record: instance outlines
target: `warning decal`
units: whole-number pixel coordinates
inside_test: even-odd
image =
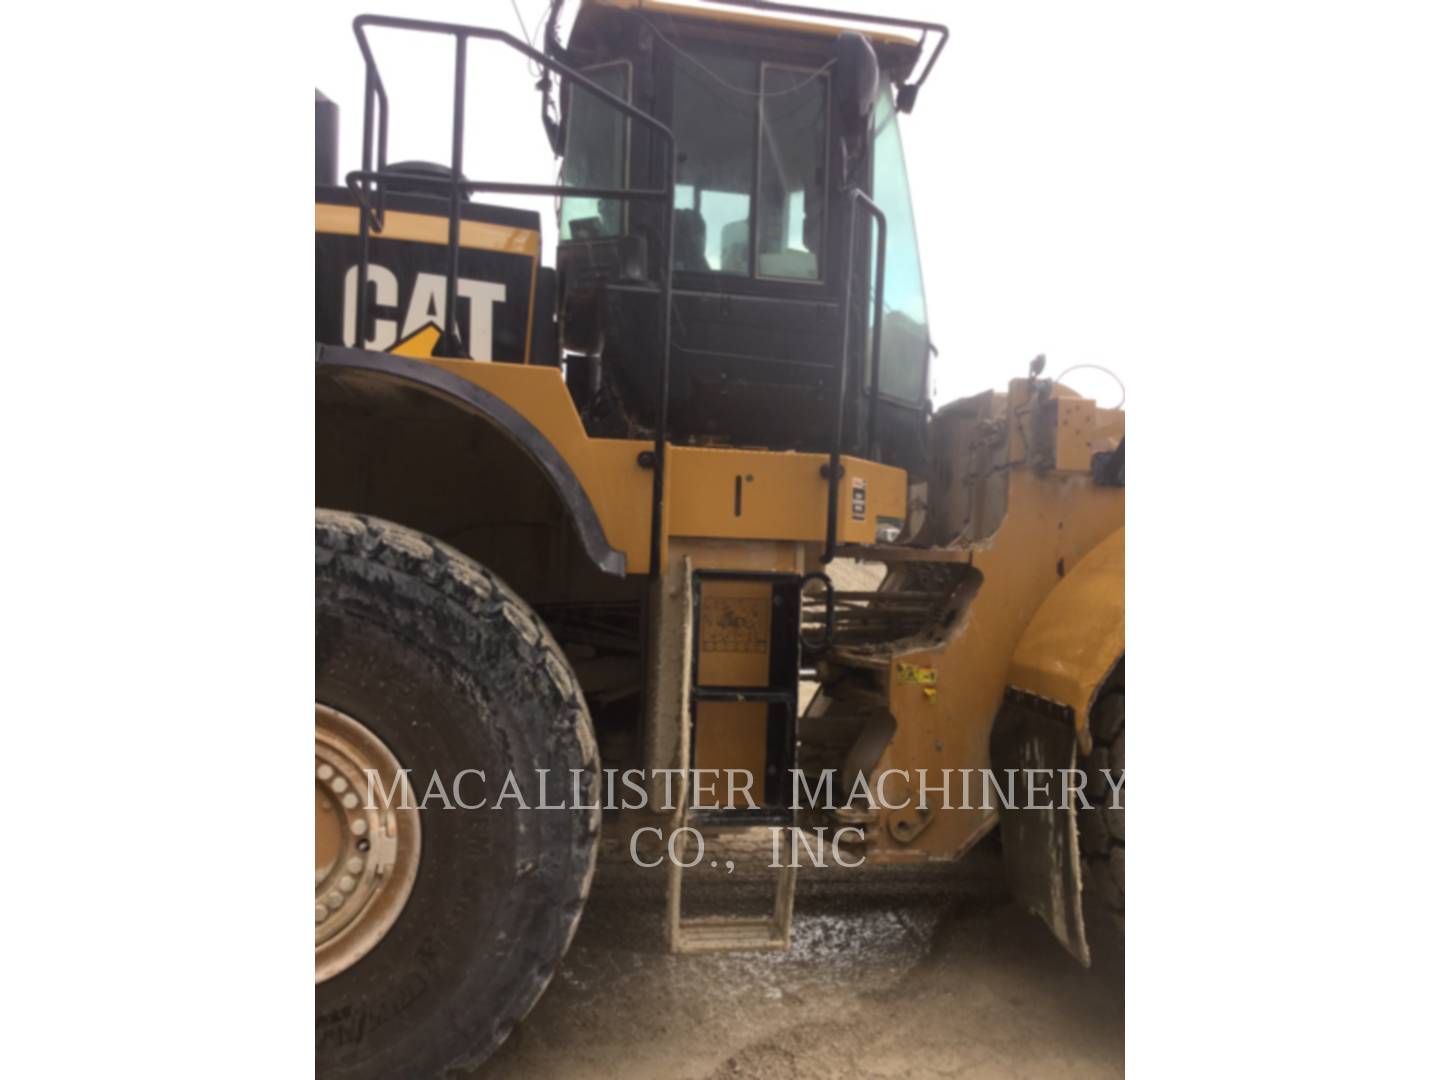
[[[702,652],[769,653],[769,600],[764,597],[707,596],[701,606],[700,648]]]
[[[866,515],[867,491],[865,477],[855,477],[852,482],[851,501],[851,514],[854,521],[864,522]]]

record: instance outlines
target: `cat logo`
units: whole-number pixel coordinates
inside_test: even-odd
[[[445,324],[446,278],[443,274],[419,272],[408,280],[409,295],[402,298],[399,278],[391,269],[372,262],[368,268],[368,279],[374,290],[370,306],[372,331],[363,348],[415,356],[431,356]],[[457,281],[458,328],[471,360],[489,362],[494,359],[494,306],[506,302],[505,284],[461,277]],[[359,265],[350,265],[344,276],[344,302],[341,328],[343,344],[354,347]]]

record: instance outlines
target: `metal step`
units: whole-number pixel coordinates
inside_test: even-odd
[[[729,951],[784,950],[790,946],[793,919],[794,897],[798,870],[793,864],[778,868],[772,909],[769,915],[710,915],[682,917],[682,905],[684,868],[677,862],[670,862],[667,896],[669,910],[667,922],[669,950],[675,954]]]
[[[696,953],[730,951],[782,950],[789,948],[790,938],[789,919],[782,925],[772,918],[708,916],[682,920],[679,929],[678,944],[671,944],[674,953]]]

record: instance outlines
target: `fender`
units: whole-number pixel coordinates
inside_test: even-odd
[[[1085,555],[1075,567],[1056,584],[1032,618],[1012,656],[1008,680],[1011,688],[1071,710],[1082,755],[1090,751],[1089,715],[1097,694],[1124,654],[1125,612],[1124,531],[1121,527]]]
[[[1077,769],[1080,755],[1090,751],[1089,717],[1095,698],[1124,655],[1124,533],[1123,526],[1091,550],[1050,592],[1029,623],[1012,656],[1004,702],[996,718],[990,739],[993,768],[1037,769],[1047,774]],[[1067,799],[1046,808],[1002,809],[1000,822],[1006,880],[1013,895],[1046,922],[1062,945],[1084,965],[1091,963],[1081,904],[1082,874],[1076,807]]]
[[[574,525],[586,555],[601,572],[622,577],[626,572],[626,554],[610,546],[593,504],[567,461],[545,435],[510,405],[487,390],[432,364],[401,355],[326,345],[316,345],[317,388],[327,380],[358,388],[368,384],[382,390],[385,384],[406,385],[420,389],[485,420],[504,434],[529,457],[549,480]]]

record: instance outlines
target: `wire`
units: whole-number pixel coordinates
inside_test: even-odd
[[[1119,386],[1121,390],[1121,400],[1114,408],[1123,408],[1126,398],[1126,386],[1117,374],[1102,365],[1089,363],[1082,363],[1073,365],[1064,370],[1060,375],[1056,376],[1054,381],[1058,383],[1069,373],[1076,370],[1087,369],[1098,370],[1110,376]]]
[[[534,31],[528,29],[516,0],[509,0],[519,26],[522,37],[531,48],[535,48],[534,41]],[[526,63],[532,77],[537,78],[541,77],[545,69],[526,56]]]
[[[517,0],[509,0],[515,15],[521,31],[521,35],[524,40],[533,47],[533,32],[528,29],[518,4]]]
[[[798,91],[826,72],[837,63],[837,59],[833,58],[821,67],[809,72],[804,80],[786,89],[770,92],[752,90],[729,83],[695,57],[665,36],[649,17],[641,16],[659,40],[677,54],[705,73],[717,84],[735,93],[756,98],[769,98],[778,97]]]

